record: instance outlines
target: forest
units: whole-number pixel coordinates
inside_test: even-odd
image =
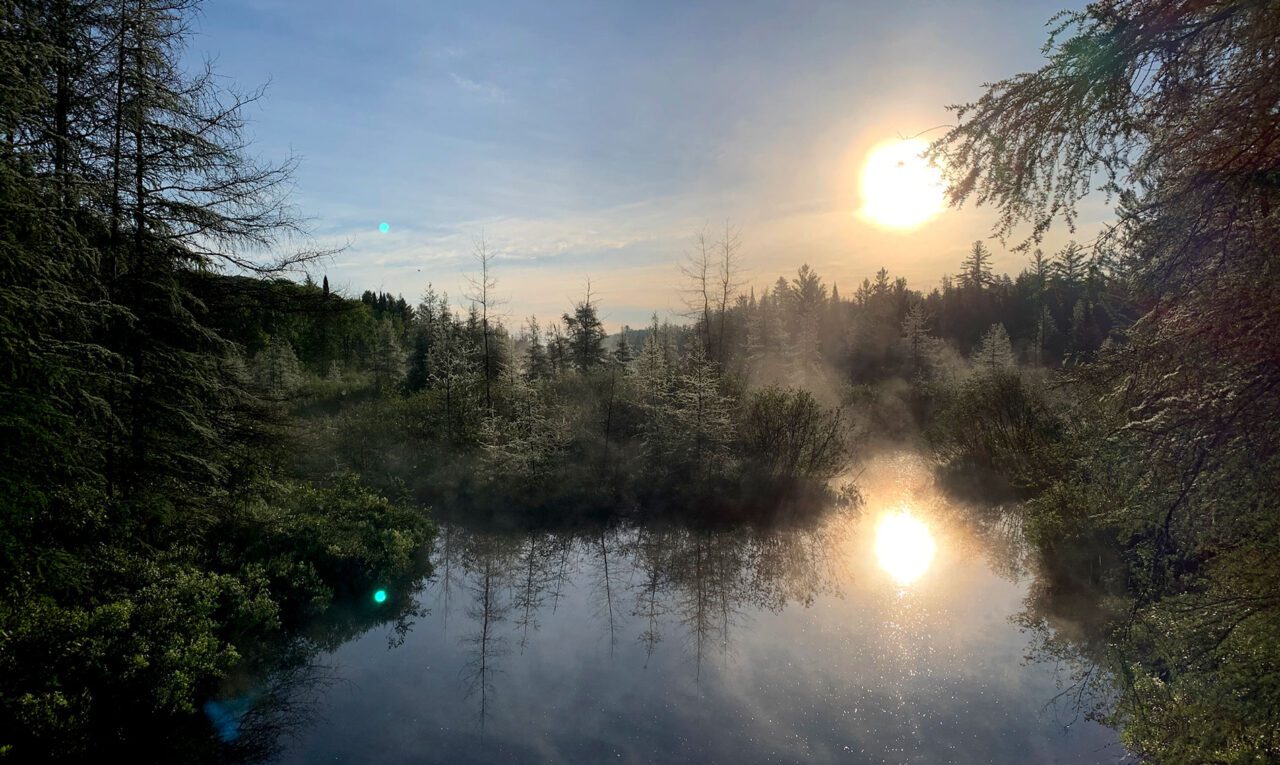
[[[717,566],[766,570],[773,547],[752,535],[863,506],[860,466],[892,444],[922,450],[948,494],[1012,512],[1024,538],[1034,578],[1021,619],[1042,659],[1071,666],[1068,694],[1081,713],[1116,730],[1127,752],[1150,762],[1267,762],[1280,757],[1280,277],[1280,7],[1269,1],[1110,0],[1056,17],[1042,68],[988,85],[929,149],[946,174],[949,202],[994,209],[997,223],[940,282],[916,285],[893,273],[894,255],[859,284],[833,284],[805,263],[769,283],[745,265],[744,232],[730,223],[691,234],[671,279],[685,310],[608,333],[589,280],[560,316],[508,317],[503,258],[477,233],[466,294],[332,291],[325,270],[333,252],[314,246],[287,195],[293,164],[263,165],[247,144],[245,112],[263,93],[230,91],[213,71],[183,67],[195,0],[10,0],[0,19],[0,761],[81,761],[124,752],[141,761],[232,761],[271,753],[222,737],[210,706],[251,677],[303,671],[312,657],[382,624],[409,631],[421,583],[440,578],[438,524],[476,546],[466,527],[533,530],[552,556],[578,538],[609,555],[620,524],[658,524],[624,547],[638,567],[665,560],[664,586],[693,593],[688,564],[714,537]],[[1050,231],[1073,230],[1085,197],[1103,192],[1117,210],[1097,239],[1048,247]],[[782,564],[746,579],[779,608],[791,600]],[[1014,275],[992,269],[993,249],[1018,252],[1026,266]]]

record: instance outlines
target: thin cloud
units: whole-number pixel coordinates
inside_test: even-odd
[[[484,101],[499,103],[509,101],[509,92],[492,82],[474,80],[461,75],[456,72],[450,72],[450,76],[454,83],[462,90],[479,98]]]

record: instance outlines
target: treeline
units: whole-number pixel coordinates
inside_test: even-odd
[[[321,475],[336,468],[352,469],[379,485],[405,484],[422,497],[475,512],[487,507],[515,511],[529,518],[624,512],[641,507],[703,517],[738,517],[831,499],[827,481],[845,467],[849,447],[846,422],[838,406],[822,405],[804,389],[777,387],[750,389],[706,356],[705,349],[688,328],[654,323],[639,348],[608,339],[589,293],[545,333],[534,319],[516,339],[497,321],[487,318],[482,299],[464,313],[451,308],[447,297],[430,290],[404,323],[402,314],[380,320],[371,351],[353,367],[330,367],[322,377],[315,361],[297,364],[309,385],[294,388],[294,400],[317,415],[306,420],[311,442],[298,454],[304,469]],[[273,340],[254,359],[255,368],[270,369]]]
[[[805,264],[792,278],[779,277],[769,290],[733,295],[730,307],[711,305],[695,325],[710,355],[753,379],[806,379],[820,372],[855,385],[929,375],[956,358],[981,356],[994,334],[1008,339],[1010,355],[1002,356],[1002,362],[1054,366],[1090,359],[1115,328],[1127,325],[1132,318],[1128,302],[1107,258],[1087,254],[1074,242],[1052,257],[1036,251],[1029,267],[1014,277],[992,274],[990,249],[978,240],[958,267],[958,277],[946,276],[932,289],[916,290],[884,268],[861,283],[849,298],[841,295],[837,285],[827,286],[819,274]],[[713,268],[733,274],[732,251],[722,251]]]
[[[295,229],[282,193],[290,167],[256,163],[245,150],[242,110],[258,96],[227,92],[210,71],[184,72],[179,63],[195,3],[184,0],[27,0],[0,4],[0,725],[0,756],[23,760],[96,758],[126,751],[131,759],[195,759],[214,729],[196,710],[235,665],[260,668],[270,660],[269,646],[291,640],[287,627],[376,582],[410,580],[424,570],[419,552],[432,531],[425,517],[341,477],[314,486],[292,478],[282,457],[281,410],[248,373],[241,347],[217,326],[239,324],[248,335],[269,283],[214,277],[219,269],[277,272],[317,255],[305,252],[264,263],[262,252],[286,245]],[[355,352],[355,330],[318,352]],[[386,617],[405,604],[392,603],[368,621]],[[173,728],[190,735],[157,737],[154,730]]]
[[[401,297],[367,292],[358,300],[337,297],[312,284],[291,287],[326,309],[310,312],[305,324],[280,320],[270,341],[258,338],[253,366],[266,388],[293,379],[286,393],[300,402],[330,400],[325,417],[311,424],[304,468],[319,475],[334,468],[353,469],[380,486],[406,484],[421,496],[453,507],[490,505],[519,513],[558,514],[666,506],[711,517],[749,515],[832,499],[830,480],[846,468],[859,438],[916,437],[926,427],[949,431],[937,414],[968,389],[1012,384],[1032,398],[1043,374],[1017,375],[1016,368],[1049,369],[1090,359],[1124,323],[1130,310],[1113,269],[1073,244],[1051,258],[1039,254],[1016,279],[991,274],[989,250],[979,241],[959,266],[961,275],[923,294],[882,269],[846,299],[807,265],[758,294],[739,285],[736,234],[729,229],[722,240],[696,247],[687,267],[688,320],[606,334],[591,289],[556,321],[529,318],[514,334],[492,313],[500,270],[481,242],[476,250],[477,275],[463,311],[431,288],[413,308]],[[335,337],[358,337],[359,354],[339,353]]]

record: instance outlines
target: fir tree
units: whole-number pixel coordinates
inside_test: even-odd
[[[530,316],[528,320],[528,343],[525,354],[524,376],[526,380],[535,381],[550,378],[553,373],[552,365],[542,341],[541,330],[536,317]]]
[[[606,354],[604,347],[605,333],[602,325],[597,316],[597,309],[591,298],[590,284],[587,293],[584,299],[575,305],[573,314],[564,314],[562,318],[568,335],[568,347],[574,367],[581,372],[587,372],[604,362]]]

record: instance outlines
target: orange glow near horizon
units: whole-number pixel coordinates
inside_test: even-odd
[[[863,166],[860,181],[861,206],[858,211],[859,218],[883,228],[906,231],[916,228],[940,215],[945,203],[945,188],[940,170],[927,162],[923,155],[929,144],[921,139],[895,140],[878,144],[870,151]]]

